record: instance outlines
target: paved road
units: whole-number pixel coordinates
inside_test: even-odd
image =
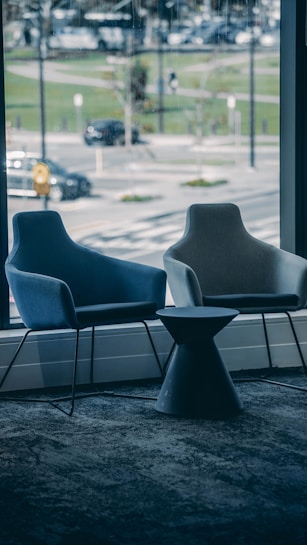
[[[257,147],[255,170],[249,168],[249,150],[247,145],[234,146],[230,139],[207,138],[203,140],[202,145],[196,145],[194,137],[150,136],[147,144],[135,146],[129,150],[122,148],[103,148],[103,170],[97,173],[95,161],[97,150],[85,147],[79,135],[49,134],[47,138],[48,155],[74,170],[83,170],[93,180],[93,194],[91,198],[63,202],[52,206],[60,211],[72,236],[83,243],[118,256],[149,262],[156,260],[160,262],[163,251],[180,236],[184,228],[186,208],[194,202],[232,201],[240,204],[244,218],[253,233],[270,242],[278,245],[279,221],[278,146],[266,145]],[[225,179],[228,183],[207,188],[193,188],[183,185],[186,181],[198,177],[200,173],[210,180]],[[30,139],[32,148],[39,145],[39,135],[20,132],[13,133],[11,147],[22,148]],[[121,201],[122,194],[134,194],[152,199],[147,201],[126,203]],[[10,198],[10,214],[26,205],[19,200]],[[41,208],[41,202],[32,201],[26,206]]]

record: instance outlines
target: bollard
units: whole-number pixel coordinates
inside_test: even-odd
[[[66,117],[65,117],[63,118],[62,119],[62,131],[67,131],[68,129],[68,121]]]

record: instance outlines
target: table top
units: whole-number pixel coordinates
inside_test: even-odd
[[[239,314],[239,311],[235,309],[222,307],[198,306],[191,306],[187,307],[167,307],[163,309],[156,311],[157,315],[162,317],[183,318],[181,319],[191,318],[195,319],[199,318],[201,319],[208,318],[231,317],[233,318]]]

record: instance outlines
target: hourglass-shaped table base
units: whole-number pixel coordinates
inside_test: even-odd
[[[213,307],[171,307],[157,311],[157,314],[176,342],[176,347],[156,403],[155,408],[158,412],[185,417],[220,419],[225,419],[236,415],[242,411],[242,405],[229,373],[224,364],[214,341],[213,337],[229,323],[239,312],[233,309]]]

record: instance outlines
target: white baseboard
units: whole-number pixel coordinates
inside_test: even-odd
[[[143,324],[129,324],[126,325],[97,327],[95,337],[94,382],[101,383],[159,378],[159,369]],[[24,390],[67,385],[71,384],[75,331],[38,332],[30,334],[17,359],[3,387],[3,391]],[[269,365],[262,322],[260,315],[240,315],[215,337],[217,346],[229,371],[249,371],[267,368]],[[268,314],[266,319],[273,363],[273,367],[284,368],[301,366],[301,362],[288,320],[285,314]],[[0,347],[1,351],[0,378],[2,377],[25,331],[21,329],[0,332]],[[81,331],[77,382],[82,385],[90,382],[90,362],[91,330]],[[165,361],[172,344],[172,338],[158,319],[149,323],[154,342],[162,362]],[[293,313],[294,324],[303,354],[307,362],[307,310]]]

